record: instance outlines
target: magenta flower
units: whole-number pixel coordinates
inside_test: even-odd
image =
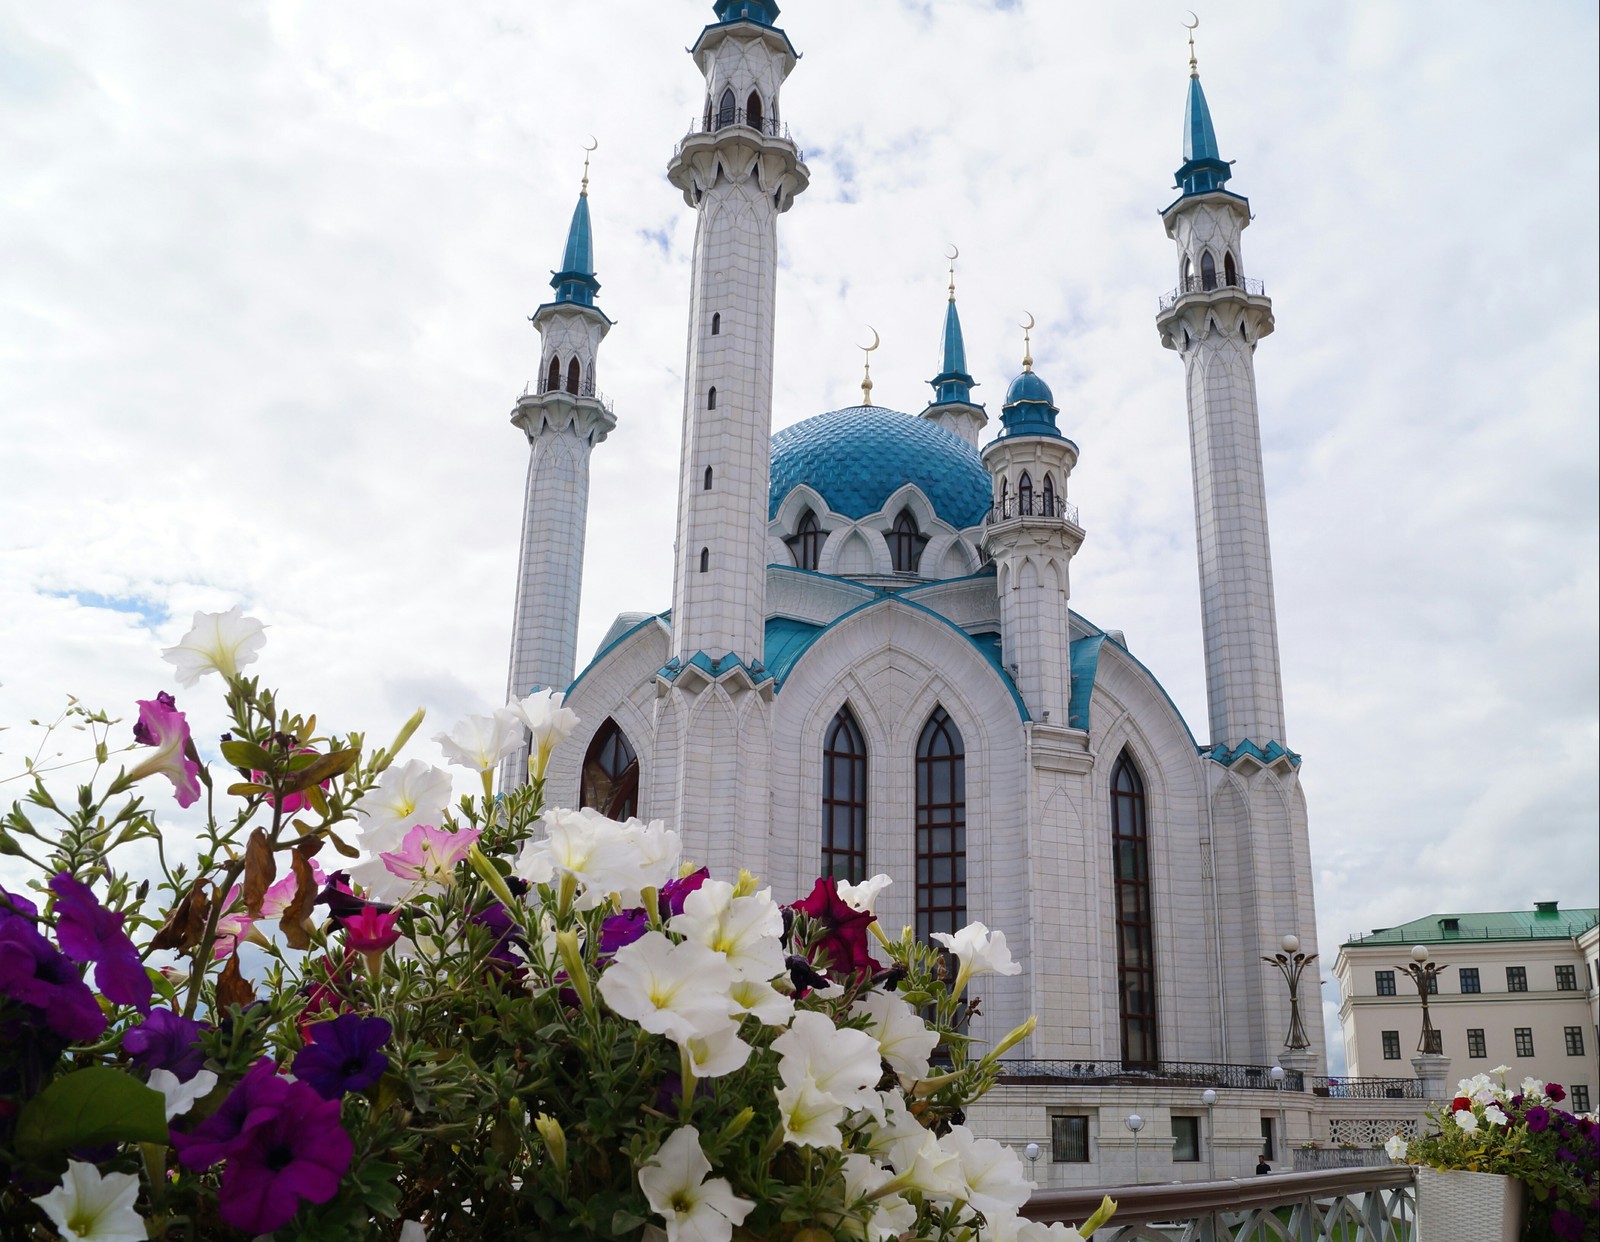
[[[832,876],[817,879],[811,895],[793,904],[791,909],[808,917],[811,922],[811,938],[808,952],[811,963],[838,975],[876,972],[882,968],[870,955],[867,940],[868,928],[875,919],[874,915],[856,910],[844,902],[838,893],[837,882]]]
[[[338,918],[346,931],[346,944],[350,949],[364,953],[381,953],[399,940],[400,934],[397,925],[399,917],[399,911],[382,912],[370,905],[363,905],[359,913]]]
[[[245,1133],[229,1156],[219,1189],[219,1211],[225,1223],[252,1236],[276,1232],[291,1221],[304,1201],[323,1204],[335,1195],[353,1157],[353,1140],[340,1124],[340,1104],[337,1099],[325,1100],[303,1081],[287,1085],[281,1102]]]
[[[347,1013],[328,1021],[317,1022],[306,1029],[308,1043],[296,1054],[292,1069],[297,1079],[308,1084],[325,1099],[336,1100],[347,1092],[363,1090],[379,1081],[389,1064],[387,1056],[379,1050],[392,1034],[392,1027],[386,1020]]]
[[[414,883],[447,886],[453,884],[454,869],[466,856],[481,835],[481,830],[465,829],[454,832],[428,825],[417,824],[408,831],[398,851],[386,852],[379,855],[388,871],[400,879]]]
[[[598,943],[598,953],[601,958],[610,958],[621,948],[642,938],[649,929],[649,921],[644,908],[636,908],[608,916],[602,921]]]
[[[45,1024],[60,1037],[75,1044],[89,1041],[100,1035],[108,1024],[95,997],[74,966],[36,929],[37,907],[28,900],[0,889],[0,996],[6,996],[38,1012]]]
[[[1579,1217],[1561,1208],[1555,1208],[1550,1219],[1551,1230],[1555,1237],[1573,1242],[1581,1242],[1585,1235],[1584,1224]]]
[[[204,1066],[205,1055],[199,1044],[199,1036],[206,1026],[166,1008],[157,1008],[150,1011],[142,1024],[127,1031],[122,1042],[123,1049],[135,1063],[148,1072],[161,1068],[171,1072],[181,1081],[187,1081]]]
[[[147,757],[121,778],[122,782],[131,783],[156,774],[164,775],[173,783],[176,799],[181,807],[189,807],[200,795],[199,766],[184,714],[175,709],[175,701],[170,694],[159,692],[155,700],[137,701],[141,714],[133,732],[137,743],[155,748],[155,753]]]
[[[104,909],[89,886],[67,872],[60,872],[49,883],[56,896],[54,911],[57,917],[56,938],[63,952],[73,961],[95,963],[95,984],[112,1003],[135,1006],[142,1013],[149,1013],[153,991],[149,977],[132,941],[122,929],[125,915]]]
[[[252,1131],[277,1115],[287,1099],[291,1084],[277,1076],[277,1067],[271,1059],[263,1058],[252,1065],[216,1111],[188,1133],[172,1130],[170,1138],[181,1162],[192,1171],[203,1171],[229,1157],[248,1140]]]
[[[1523,1118],[1530,1132],[1538,1133],[1547,1129],[1550,1123],[1550,1112],[1543,1107],[1535,1105],[1528,1108],[1524,1113]]]
[[[684,913],[684,905],[688,896],[699,889],[710,876],[709,868],[702,867],[687,876],[670,880],[660,888],[659,900],[662,917],[666,919]]]

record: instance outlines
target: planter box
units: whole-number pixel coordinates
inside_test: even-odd
[[[1522,1228],[1524,1187],[1520,1180],[1498,1175],[1433,1169],[1420,1166],[1417,1170],[1417,1242],[1518,1242]]]

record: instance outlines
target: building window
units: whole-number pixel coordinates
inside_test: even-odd
[[[1469,1058],[1480,1059],[1487,1057],[1485,1033],[1483,1028],[1468,1028],[1466,1032],[1468,1054]]]
[[[1562,991],[1577,991],[1576,968],[1572,965],[1556,965],[1555,970],[1556,989]]]
[[[1464,994],[1481,992],[1479,968],[1462,968],[1458,971],[1459,987],[1460,992]]]
[[[709,568],[709,548],[704,546],[701,550],[699,560],[699,572],[703,574],[708,572]]]
[[[821,874],[858,884],[866,878],[867,786],[867,748],[858,726],[847,706],[839,709],[825,735],[823,758],[823,826]]]
[[[1585,1055],[1584,1049],[1583,1028],[1579,1026],[1568,1026],[1564,1028],[1565,1042],[1567,1055],[1581,1057]]]
[[[752,91],[746,101],[746,124],[759,130],[762,128],[762,103],[757,92]]]
[[[713,410],[717,408],[717,390],[714,385],[708,389],[706,408],[709,410]]]
[[[808,509],[802,515],[794,535],[785,539],[797,567],[808,570],[818,570],[820,550],[825,536],[812,510]]]
[[[1052,1160],[1056,1162],[1089,1163],[1089,1118],[1085,1115],[1056,1115],[1051,1117]]]
[[[1396,979],[1394,970],[1375,970],[1376,994],[1380,996],[1396,996]]]
[[[1224,266],[1224,280],[1229,287],[1238,285],[1236,266],[1231,251],[1225,253]]]
[[[1148,836],[1145,793],[1142,780],[1127,750],[1122,753],[1112,771],[1111,790],[1122,1060],[1130,1065],[1149,1065],[1159,1060]]]
[[[607,718],[597,731],[585,755],[581,771],[580,807],[593,807],[610,819],[623,820],[638,814],[639,764],[635,753],[624,733],[613,719]]]
[[[889,543],[893,570],[898,573],[914,573],[918,571],[922,551],[929,539],[920,533],[914,516],[909,509],[903,509],[895,521],[889,539]]]
[[[1584,1084],[1570,1086],[1569,1092],[1572,1105],[1572,1112],[1576,1114],[1585,1114],[1591,1111],[1590,1094],[1588,1085]]]
[[[1276,1159],[1273,1120],[1270,1116],[1262,1116],[1260,1123],[1260,1127],[1262,1139],[1261,1156],[1265,1159],[1271,1161]]]
[[[1428,995],[1438,995],[1438,973],[1434,972],[1425,976],[1425,987]]]
[[[711,322],[711,334],[716,335],[720,334],[720,313],[714,313]]]
[[[1023,471],[1019,479],[1018,496],[1018,512],[1022,515],[1029,516],[1033,514],[1033,485],[1031,477],[1027,471]]]
[[[731,89],[725,89],[719,101],[716,119],[716,128],[720,129],[733,123],[736,113],[736,101]]]
[[[703,490],[712,490],[713,484],[713,467],[707,466],[705,469],[703,479]]]
[[[916,936],[926,943],[933,932],[953,933],[966,923],[966,836],[963,738],[943,706],[935,707],[919,737],[916,757]]]
[[[579,394],[580,388],[581,370],[579,360],[575,357],[569,361],[566,379],[566,392],[573,394]]]
[[[1044,477],[1042,486],[1041,507],[1042,516],[1050,517],[1056,514],[1056,504],[1054,484],[1052,476],[1048,473]]]
[[[1174,1162],[1198,1162],[1201,1158],[1200,1133],[1200,1118],[1196,1116],[1172,1116],[1172,1127],[1174,1142],[1172,1158]]]
[[[1514,1028],[1515,1055],[1520,1058],[1530,1058],[1536,1055],[1531,1028]]]
[[[1528,991],[1526,968],[1521,966],[1506,967],[1507,992],[1524,992]]]
[[[545,381],[544,391],[559,391],[561,384],[561,371],[558,357],[551,357]]]
[[[1201,279],[1202,289],[1207,291],[1214,290],[1217,286],[1215,263],[1213,258],[1209,251],[1205,251],[1201,259]]]
[[[1388,1060],[1401,1060],[1401,1050],[1399,1032],[1391,1030],[1381,1031],[1383,1059]]]

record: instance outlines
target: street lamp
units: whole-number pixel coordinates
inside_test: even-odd
[[[1274,1085],[1278,1103],[1278,1132],[1274,1145],[1274,1156],[1277,1157],[1280,1150],[1287,1152],[1287,1135],[1286,1116],[1283,1101],[1282,1090],[1287,1071],[1280,1065],[1273,1065],[1269,1072],[1269,1076]]]
[[[1136,1185],[1140,1183],[1139,1166],[1139,1133],[1145,1125],[1144,1119],[1138,1113],[1132,1113],[1125,1120],[1125,1124],[1134,1137],[1134,1168]]]
[[[1290,1023],[1284,1047],[1292,1052],[1310,1047],[1310,1041],[1303,1024],[1300,1012],[1298,990],[1301,973],[1308,964],[1319,956],[1300,952],[1300,943],[1297,937],[1291,934],[1281,937],[1281,951],[1276,954],[1262,957],[1263,961],[1274,966],[1283,976],[1287,985],[1290,1005]]]
[[[1030,1179],[1036,1183],[1036,1165],[1041,1153],[1040,1145],[1035,1142],[1028,1142],[1024,1148],[1024,1156],[1029,1161],[1030,1169]]]
[[[1216,1170],[1214,1146],[1215,1142],[1214,1109],[1217,1098],[1217,1091],[1209,1088],[1202,1092],[1201,1098],[1207,1109],[1207,1128],[1208,1132],[1207,1147],[1209,1180],[1216,1180]]]
[[[1432,1024],[1428,1006],[1428,994],[1437,991],[1437,976],[1448,966],[1429,962],[1429,952],[1426,946],[1418,944],[1411,949],[1412,962],[1401,967],[1402,971],[1410,976],[1416,985],[1421,1003],[1423,1021],[1418,1051],[1425,1054],[1442,1054],[1442,1035]]]

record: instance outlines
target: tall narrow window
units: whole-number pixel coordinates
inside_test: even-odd
[[[731,89],[725,89],[719,101],[716,119],[716,128],[720,129],[734,122],[736,111],[736,105],[735,98]]]
[[[1031,478],[1027,471],[1023,471],[1019,480],[1018,498],[1019,502],[1019,513],[1023,515],[1033,515],[1033,496],[1034,490]]]
[[[707,466],[704,471],[703,490],[712,490],[713,484],[713,467]]]
[[[816,570],[819,564],[820,550],[824,536],[814,512],[807,508],[797,525],[795,535],[786,540],[789,545],[797,567],[809,570]]]
[[[823,753],[823,820],[821,874],[858,884],[866,878],[867,839],[867,752],[864,739],[848,707],[841,707],[825,733]]]
[[[1043,479],[1041,502],[1041,515],[1048,517],[1055,516],[1056,510],[1056,502],[1053,478],[1048,472]]]
[[[1180,269],[1180,283],[1183,290],[1187,291],[1189,285],[1192,278],[1192,269],[1190,261],[1186,254],[1182,259]]]
[[[711,334],[716,335],[720,334],[720,312],[713,313],[711,324]]]
[[[1229,287],[1238,285],[1236,265],[1231,251],[1225,253],[1224,264],[1224,280]]]
[[[1010,516],[1008,509],[1009,497],[1009,485],[1006,477],[1002,476],[1000,481],[999,518],[1003,519]]]
[[[959,730],[941,705],[934,709],[919,737],[916,759],[916,936],[925,943],[933,932],[952,933],[966,923],[966,844],[964,746]]]
[[[1201,282],[1203,290],[1212,290],[1217,287],[1215,263],[1211,253],[1207,251],[1202,254],[1201,261]]]
[[[578,394],[580,387],[581,370],[579,360],[575,357],[570,361],[567,371],[566,389],[569,393]]]
[[[923,548],[929,539],[920,533],[914,516],[909,509],[903,509],[895,521],[889,539],[892,567],[897,573],[915,573],[918,569]]]
[[[752,91],[746,102],[746,110],[745,123],[751,127],[760,130],[762,126],[762,102],[757,92]]]
[[[585,369],[584,383],[582,390],[582,395],[592,396],[596,394],[593,363],[591,362]]]
[[[548,369],[544,391],[556,391],[560,389],[561,383],[561,371],[558,357],[552,357]]]
[[[596,733],[585,756],[581,772],[580,807],[593,807],[609,818],[623,820],[637,814],[638,800],[639,767],[636,755],[624,733],[613,719],[608,718]]]
[[[1159,1058],[1146,799],[1143,783],[1130,755],[1125,750],[1112,771],[1111,791],[1121,1029],[1122,1059],[1127,1064],[1155,1064]]]
[[[713,386],[709,388],[707,396],[707,410],[713,410],[717,408],[717,389]]]
[[[708,547],[702,547],[699,559],[699,573],[707,573],[709,569],[709,551]]]

